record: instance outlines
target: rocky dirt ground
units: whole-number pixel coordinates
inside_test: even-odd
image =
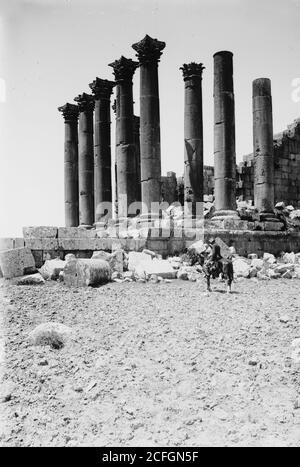
[[[291,359],[291,342],[300,335],[299,323],[300,319],[299,304],[300,281],[284,279],[261,281],[254,279],[237,279],[232,295],[225,295],[225,284],[214,281],[212,294],[206,294],[204,283],[175,280],[171,283],[111,283],[99,288],[69,289],[62,284],[51,282],[41,286],[2,286],[1,327],[1,362],[1,419],[0,446],[237,446],[300,446],[300,364]],[[28,333],[41,323],[51,321],[60,322],[70,327],[76,335],[62,349],[56,350],[46,346],[32,346],[28,339]]]

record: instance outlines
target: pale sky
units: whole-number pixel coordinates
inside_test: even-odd
[[[300,45],[300,0],[86,0],[0,0],[0,232],[0,236],[20,236],[22,225],[64,225],[63,159],[64,153],[64,128],[63,119],[57,108],[81,93],[90,91],[88,85],[96,77],[113,80],[112,69],[107,65],[122,55],[135,59],[131,45],[143,38],[146,34],[166,42],[159,68],[162,170],[164,174],[171,170],[181,175],[183,171],[183,115],[184,89],[180,66],[191,61],[202,62],[206,68],[203,75],[204,164],[213,164],[213,54],[220,50],[231,50],[234,55],[234,77],[236,112],[236,137],[237,161],[252,150],[252,80],[266,76],[272,80],[274,119],[274,132],[279,132],[300,115],[300,103],[292,100],[292,81],[300,77],[299,49]],[[135,114],[139,115],[139,72],[137,69],[134,81]],[[112,117],[112,155],[114,159],[114,119]]]

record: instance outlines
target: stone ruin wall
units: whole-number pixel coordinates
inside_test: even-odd
[[[274,159],[275,181],[275,203],[282,201],[287,205],[293,205],[295,208],[300,207],[300,119],[296,119],[287,129],[278,134],[274,135]],[[254,166],[253,153],[243,156],[243,161],[237,165],[237,196],[244,200],[254,200]],[[176,201],[183,202],[183,198],[180,195],[183,190],[184,181],[182,177],[177,177],[177,183],[175,172],[168,172],[166,177],[162,177],[162,186],[163,200],[169,203]],[[204,165],[203,181],[204,187],[204,194],[209,195],[214,193],[214,166]]]
[[[281,133],[274,135],[274,159],[275,203],[282,201],[295,207],[300,207],[300,119],[297,119]],[[254,191],[253,187],[254,181],[254,168],[253,153],[243,157],[243,161],[238,165],[237,172],[237,196],[242,196],[244,200],[254,199]]]

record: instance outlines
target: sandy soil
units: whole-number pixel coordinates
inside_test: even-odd
[[[255,279],[242,279],[235,284],[234,293],[226,296],[224,284],[213,282],[214,293],[207,295],[203,284],[180,281],[158,284],[112,283],[96,289],[68,289],[59,283],[49,283],[43,286],[16,286],[2,287],[1,328],[1,343],[5,342],[5,361],[1,366],[2,387],[0,445],[5,446],[165,446],[244,446],[300,446],[300,366],[291,359],[291,341],[300,336],[299,321],[300,280],[259,281]],[[57,321],[71,327],[77,336],[60,350],[40,346],[34,347],[28,342],[28,333],[42,322]],[[281,315],[288,315],[284,322],[280,322]]]

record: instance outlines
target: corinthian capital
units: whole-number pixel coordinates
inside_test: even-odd
[[[65,121],[76,121],[78,120],[79,110],[78,106],[74,104],[66,103],[65,105],[58,107],[58,109],[63,115]]]
[[[116,81],[117,84],[123,81],[128,80],[132,80],[134,73],[136,69],[139,65],[139,63],[130,59],[128,59],[123,56],[121,56],[121,58],[109,64],[113,69],[113,71]]]
[[[202,78],[202,73],[205,68],[202,63],[196,64],[198,63],[192,62],[188,64],[183,64],[183,66],[179,68],[182,70],[183,76],[184,81],[185,81],[194,77],[198,77]]]
[[[97,76],[94,81],[91,83],[89,85],[95,97],[95,99],[104,98],[109,99],[113,91],[113,87],[115,86],[115,82],[98,78]]]
[[[75,96],[74,101],[78,103],[79,112],[82,112],[90,110],[94,110],[94,98],[92,95],[84,93],[81,93],[83,94],[79,94],[76,98]]]
[[[162,51],[166,46],[165,42],[159,41],[150,37],[150,36],[146,35],[141,41],[132,45],[132,48],[137,52],[136,54],[138,58],[141,65],[147,64],[153,62],[158,62],[162,53]]]

